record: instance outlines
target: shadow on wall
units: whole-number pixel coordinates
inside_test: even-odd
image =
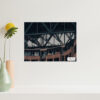
[[[3,28],[0,28],[0,38],[4,37],[4,35],[6,32],[5,27],[1,27]]]

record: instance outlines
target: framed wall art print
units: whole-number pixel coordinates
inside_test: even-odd
[[[24,25],[24,61],[60,61],[75,62],[77,58],[77,51],[76,49],[77,45],[76,38],[77,40],[76,29],[76,22],[25,22]]]

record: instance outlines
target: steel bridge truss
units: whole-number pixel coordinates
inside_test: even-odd
[[[37,32],[35,33],[33,33],[29,34],[31,33],[25,34],[25,43],[27,48],[28,46],[28,42],[27,44],[28,41],[32,42],[31,45],[32,43],[31,47],[36,48],[36,47],[39,48],[44,48],[48,46],[51,46],[64,45],[73,39],[77,38],[76,37],[76,30],[66,30],[65,27],[66,22],[65,24],[64,22],[63,29],[63,30],[56,31],[56,27],[59,26],[59,23],[55,23],[52,28],[52,23],[48,23],[51,25],[48,25],[51,27],[47,27],[49,26],[45,24],[46,23],[41,23],[41,24],[44,28],[46,31],[38,32],[38,23],[37,22],[37,26],[36,29],[37,27]],[[32,22],[27,28],[25,33],[27,33],[30,28],[31,30],[32,24]]]
[[[56,60],[58,59],[60,61],[67,61],[67,58],[70,57],[76,57],[76,23],[74,22],[69,23],[65,22],[66,23],[60,22],[44,22],[46,23],[42,22],[41,23],[39,22],[36,22],[32,23],[25,23],[25,34],[24,39],[25,37],[24,45],[25,43],[24,47],[25,51],[25,60],[28,61],[26,60],[35,61],[42,61],[44,60],[49,61],[50,59],[52,60]]]

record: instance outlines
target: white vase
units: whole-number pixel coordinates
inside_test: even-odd
[[[5,62],[1,62],[0,71],[0,92],[8,91],[10,89],[11,85],[11,80],[9,75],[7,71]]]

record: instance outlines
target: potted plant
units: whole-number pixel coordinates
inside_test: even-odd
[[[4,44],[4,53],[3,58],[4,59],[0,58],[1,63],[0,70],[0,91],[6,91],[10,89],[12,82],[9,74],[8,73],[7,69],[6,68],[6,45],[7,39],[11,38],[17,31],[18,28],[16,27],[15,26],[13,23],[9,23],[5,26],[6,32],[4,36],[5,41]]]

